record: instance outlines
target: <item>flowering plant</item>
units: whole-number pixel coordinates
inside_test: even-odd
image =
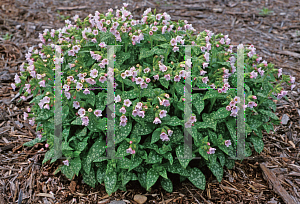
[[[26,96],[32,92],[34,97],[30,103],[35,104],[24,113],[24,120],[30,119],[29,123],[33,126],[37,124],[38,137],[24,145],[31,146],[38,142],[46,142],[47,151],[43,164],[52,158],[51,163],[56,161],[54,145],[54,87],[55,63],[55,45],[60,45],[63,56],[61,60],[62,69],[63,91],[62,123],[63,128],[62,155],[67,158],[56,172],[60,171],[70,179],[77,175],[82,174],[84,182],[93,187],[98,183],[104,182],[108,195],[119,189],[126,190],[126,184],[131,180],[138,180],[142,186],[148,190],[159,180],[165,190],[172,192],[173,188],[170,174],[180,174],[180,182],[187,178],[198,188],[205,189],[205,177],[201,170],[206,165],[220,182],[223,176],[223,167],[233,168],[234,160],[228,157],[235,157],[236,121],[240,100],[233,88],[237,86],[236,62],[237,54],[233,52],[227,35],[211,33],[208,29],[193,36],[195,29],[186,21],[172,22],[168,13],[158,14],[147,9],[140,20],[134,20],[132,14],[126,10],[127,3],[124,7],[113,15],[113,10],[109,9],[105,15],[97,12],[81,21],[78,16],[74,16],[75,25],[67,19],[65,28],[57,30],[46,30],[40,36],[41,43],[38,48],[31,47],[26,57],[27,62],[21,65],[21,76],[16,75],[12,88],[20,87],[20,93],[25,92],[21,99],[26,101]],[[262,130],[270,131],[280,121],[270,108],[276,111],[276,105],[270,98],[277,99],[273,94],[278,94],[277,98],[285,97],[287,93],[279,85],[284,82],[294,87],[295,78],[283,75],[281,69],[275,70],[273,64],[269,64],[255,53],[255,49],[252,45],[244,49],[245,65],[245,102],[244,109],[246,116],[245,121],[247,136],[245,146],[246,157],[252,154],[251,146],[259,153],[263,150]],[[106,113],[107,80],[114,72],[115,78],[115,114],[115,156],[124,159],[105,159],[106,139]],[[203,87],[211,90],[193,91],[192,98],[192,114],[189,121],[185,123],[184,116],[184,83],[186,77],[191,77],[194,87]],[[184,154],[184,128],[193,128],[193,141],[192,148],[193,157],[202,157],[196,163],[189,159],[180,159]],[[116,45],[114,59],[114,69],[109,67],[107,45]],[[184,60],[184,47],[179,45],[199,45],[191,48],[192,60]],[[186,65],[192,68],[190,73],[185,70]],[[99,86],[105,89],[94,89]],[[271,82],[280,82],[275,85]]]

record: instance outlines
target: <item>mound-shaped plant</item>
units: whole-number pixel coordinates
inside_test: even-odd
[[[28,120],[33,127],[36,123],[37,138],[23,145],[31,146],[38,142],[46,142],[47,151],[43,163],[51,159],[51,163],[56,161],[54,145],[54,95],[55,57],[55,46],[60,45],[62,53],[62,115],[63,126],[62,155],[67,158],[56,172],[60,171],[70,179],[81,174],[85,183],[91,186],[104,182],[108,195],[119,189],[126,190],[126,184],[132,180],[137,180],[147,190],[159,180],[165,190],[172,192],[173,186],[169,175],[178,174],[181,182],[187,178],[198,188],[205,189],[206,178],[202,171],[207,166],[220,182],[222,179],[224,166],[233,168],[236,147],[236,117],[239,109],[237,105],[240,101],[235,89],[230,89],[237,87],[237,54],[233,52],[227,35],[211,33],[208,29],[193,36],[195,29],[186,21],[173,22],[167,13],[159,14],[148,9],[144,13],[141,20],[134,20],[125,5],[114,16],[112,8],[105,15],[97,12],[81,21],[78,16],[74,17],[75,25],[66,19],[66,27],[58,30],[46,30],[40,36],[41,42],[37,48],[31,47],[26,57],[27,62],[21,65],[21,77],[16,74],[13,88],[20,87],[20,93],[25,92],[22,101],[32,92],[34,97],[31,102],[33,106],[24,113],[24,120]],[[284,82],[294,87],[295,78],[282,74],[282,69],[276,70],[273,64],[269,64],[255,53],[255,49],[252,45],[244,48],[245,115],[246,129],[245,157],[252,154],[251,146],[259,153],[264,149],[262,130],[271,131],[274,124],[280,124],[278,118],[274,113],[277,105],[269,98],[278,99],[288,94],[280,85]],[[107,78],[113,74],[115,78],[115,156],[124,159],[106,159],[106,140]],[[209,89],[192,93],[192,115],[187,123],[184,118],[184,89],[186,76],[192,78],[192,87],[204,87]],[[196,160],[181,159],[184,155],[184,128],[191,128],[193,140],[192,151],[194,157],[202,157]],[[107,45],[123,45],[115,46],[114,69],[108,67]],[[179,45],[200,45],[191,47],[191,60],[184,61],[185,47]],[[185,71],[187,63],[192,68],[190,73]],[[93,89],[100,86],[104,89]]]

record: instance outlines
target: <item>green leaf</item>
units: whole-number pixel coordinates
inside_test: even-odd
[[[173,191],[173,186],[172,181],[168,178],[169,179],[163,178],[161,178],[161,184],[162,188],[168,192],[172,193]]]
[[[164,78],[160,78],[160,80],[159,80],[162,86],[164,86],[167,90],[169,86],[169,81],[168,81]]]
[[[217,145],[218,144],[218,140],[217,135],[215,132],[208,130],[209,136],[209,138],[214,145]]]
[[[217,121],[213,118],[213,114],[210,114],[204,113],[203,112],[202,117],[203,120],[206,124],[205,123],[206,127],[212,128],[212,129],[216,131]]]
[[[181,145],[177,147],[176,150],[176,156],[177,156],[180,163],[183,167],[184,168],[186,168],[189,163],[192,159],[188,159],[188,155],[189,157],[188,152],[185,156],[185,151],[191,151],[190,148],[189,150],[187,146],[185,150],[185,146],[183,145]],[[192,157],[191,154],[190,157]],[[185,159],[180,159],[183,158]]]
[[[96,178],[95,173],[93,168],[92,167],[89,173],[89,174],[84,171],[82,171],[82,173],[83,181],[90,186],[93,186],[91,187],[95,188],[95,185],[97,181]]]
[[[135,125],[132,132],[133,134],[142,135],[146,135],[152,133],[154,128],[156,127],[152,124],[154,123],[145,123],[145,127],[142,126],[142,124],[138,123],[136,124]],[[147,114],[146,112],[145,114]]]
[[[266,115],[270,117],[275,120],[280,120],[277,116],[276,114],[271,111],[263,110],[264,109],[260,109],[257,111],[261,112],[261,113]]]
[[[251,135],[250,140],[252,143],[256,152],[260,154],[262,151],[264,147],[264,143],[262,139],[263,138],[256,137],[258,136]]]
[[[151,143],[152,144],[156,142],[160,139],[160,136],[162,128],[160,128],[156,129],[152,134]]]
[[[192,167],[188,176],[188,178],[191,182],[192,183],[198,188],[202,190],[206,189],[205,188],[206,180],[204,175],[198,168],[194,167],[193,169]]]
[[[111,172],[110,172],[105,175],[104,180],[105,187],[106,191],[110,197],[111,193],[112,194],[117,182],[117,172],[115,171]]]
[[[204,159],[208,160],[208,155],[206,150],[204,150],[201,146],[199,149],[199,153]]]
[[[141,59],[149,57],[153,55],[153,52],[147,48],[144,48],[140,49],[139,61],[140,59],[141,61]]]
[[[180,95],[184,95],[184,87],[185,85],[184,84],[180,82],[176,82],[175,84],[175,88],[178,94]]]
[[[138,97],[139,97],[139,90],[135,89],[128,91],[124,91],[122,94],[122,99],[126,100],[127,99],[134,99]]]
[[[72,171],[78,176],[81,169],[81,159],[78,157],[75,158],[70,160],[69,163],[70,170]]]
[[[258,120],[258,117],[254,118],[256,117],[253,116],[249,118],[247,122],[247,123],[251,129],[257,131],[257,128],[261,126],[263,123],[262,121]]]
[[[227,112],[226,107],[221,107],[223,108],[219,108],[217,111],[213,112],[213,118],[217,120],[217,119],[221,119],[225,118],[230,115],[230,111],[228,111]]]
[[[73,120],[71,124],[74,125],[82,125],[82,121],[80,117],[77,117],[74,121]]]
[[[157,153],[155,151],[151,150],[146,161],[144,162],[151,164],[157,163],[161,163],[162,161],[162,159],[163,157]]]
[[[222,167],[224,166],[226,161],[224,153],[220,151],[219,150],[216,154],[219,160]]]
[[[269,135],[270,130],[274,130],[273,125],[271,124],[263,124],[264,129],[266,130]]]
[[[236,162],[232,159],[228,159],[226,158],[225,166],[229,169],[232,169],[234,167],[235,163]]]
[[[193,94],[192,97],[192,103],[196,109],[199,115],[200,115],[204,108],[205,104],[202,96],[199,95],[201,94]]]
[[[131,155],[131,158],[130,167],[128,171],[128,172],[133,169],[137,167],[141,164],[143,160],[139,155],[139,154],[137,155]]]
[[[118,127],[116,131],[115,132],[115,144],[117,144],[123,141],[130,133],[132,129],[132,123],[129,123],[129,122],[124,126],[122,126],[118,125]]]
[[[97,180],[101,185],[104,181],[104,180],[106,173],[106,166],[104,165],[102,165],[98,167],[97,170]]]
[[[126,52],[118,52],[116,55],[116,63],[120,65],[125,61],[130,58],[130,53]]]
[[[145,172],[141,172],[143,173],[138,173],[138,180],[142,187],[146,189],[147,187],[147,173]]]
[[[167,171],[168,171],[175,174],[179,174],[183,176],[189,176],[189,171],[187,170],[188,168],[187,169],[183,168],[179,161],[177,160],[179,159],[175,159],[173,163],[171,164],[169,164],[165,167],[167,167]]]
[[[207,91],[203,99],[203,100],[213,98],[224,98],[227,96],[225,95],[219,94],[217,90],[211,90]]]
[[[210,162],[208,165],[209,168],[216,177],[219,183],[220,181],[221,183],[223,176],[223,169],[221,165],[217,162]]]
[[[165,124],[171,126],[176,126],[183,125],[182,120],[181,120],[176,116],[172,117],[170,117],[172,118],[165,123]]]
[[[45,153],[44,159],[42,163],[43,164],[49,160],[53,157],[54,157],[55,153],[55,149],[53,149],[55,148],[51,149]]]
[[[92,145],[92,146],[89,150],[86,160],[86,164],[84,165],[84,169],[86,173],[90,173],[89,172],[91,168],[91,164],[94,160],[96,163],[98,158],[99,159],[105,151],[106,147],[106,141],[98,140]]]
[[[64,121],[68,115],[69,113],[69,106],[68,105],[64,105],[62,109],[62,121]]]
[[[236,133],[236,118],[231,118],[229,119],[225,122],[225,123],[227,127],[228,131],[229,130],[232,140],[232,141],[236,141],[236,136],[237,138]]]
[[[153,40],[160,41],[166,41],[165,36],[164,38],[163,34],[154,34],[156,35],[152,35],[151,37]]]
[[[151,168],[147,173],[147,188],[145,189],[149,190],[150,187],[154,185],[159,177],[159,174],[155,169]]]
[[[125,143],[122,144],[118,147],[117,152],[115,156],[118,157],[124,157],[128,155],[130,154],[126,152],[126,149],[130,148],[129,147],[129,145]]]
[[[172,166],[173,163],[173,157],[171,152],[168,152],[163,155],[163,156],[166,160],[167,158]]]
[[[133,173],[131,172],[123,171],[121,175],[122,181],[122,185],[124,186],[131,180],[132,176]]]
[[[38,143],[41,143],[47,140],[47,139],[45,136],[41,138],[41,140],[38,138],[36,138],[30,141],[23,144],[23,146],[26,146],[31,147]]]

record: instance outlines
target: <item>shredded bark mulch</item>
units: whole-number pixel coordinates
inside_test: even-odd
[[[17,90],[13,91],[10,84],[14,82],[14,75],[19,72],[18,66],[25,61],[25,55],[30,47],[39,43],[38,34],[45,29],[57,29],[64,26],[64,20],[77,14],[82,18],[97,11],[106,13],[109,8],[120,9],[125,1],[118,0],[112,1],[69,1],[31,0],[27,1],[19,0],[1,0],[0,5],[0,155],[0,203],[135,203],[139,194],[141,198],[147,198],[146,203],[227,203],[266,203],[270,204],[285,203],[300,203],[300,130],[300,110],[299,106],[300,96],[299,69],[300,47],[300,1],[286,0],[261,0],[235,1],[221,0],[217,1],[203,0],[164,1],[160,0],[128,1],[128,10],[132,12],[135,18],[140,18],[144,10],[148,8],[156,8],[159,13],[166,12],[171,15],[172,20],[188,20],[197,31],[211,30],[215,33],[228,34],[233,45],[244,44],[252,44],[257,48],[257,52],[265,60],[274,64],[276,68],[283,68],[283,73],[296,76],[296,86],[292,91],[285,85],[285,89],[289,91],[288,100],[283,99],[276,101],[277,107],[276,115],[282,119],[283,125],[275,126],[275,130],[268,133],[263,131],[265,146],[261,155],[255,154],[250,158],[237,163],[232,170],[225,169],[223,181],[219,184],[213,175],[206,173],[207,185],[204,191],[197,189],[188,180],[181,183],[174,178],[174,193],[168,193],[158,186],[154,186],[150,192],[143,189],[137,181],[131,181],[127,186],[127,192],[119,190],[111,196],[106,195],[104,184],[92,188],[83,183],[81,176],[75,178],[71,181],[61,174],[53,175],[60,162],[41,164],[46,151],[44,145],[39,143],[32,147],[24,147],[23,143],[36,138],[35,126],[31,126],[23,120],[23,112],[30,106],[29,102],[33,96],[28,96],[26,102],[17,102],[20,96]]]

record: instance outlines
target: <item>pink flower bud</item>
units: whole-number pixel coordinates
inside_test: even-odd
[[[132,144],[132,141],[130,141],[130,144]]]
[[[45,144],[45,147],[48,148],[49,146],[49,144]]]
[[[208,141],[207,144],[208,145],[210,146],[210,143]]]

